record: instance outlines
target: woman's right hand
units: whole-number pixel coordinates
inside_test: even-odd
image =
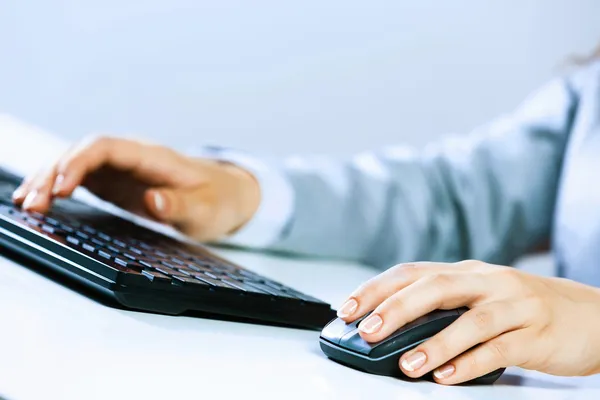
[[[260,204],[260,189],[257,181],[249,172],[233,164],[212,160],[187,157],[169,148],[139,141],[109,137],[95,137],[82,141],[64,154],[52,165],[32,176],[27,177],[13,195],[14,202],[27,210],[45,213],[55,197],[69,197],[79,184],[99,197],[129,211],[173,226],[185,234],[199,241],[215,241],[233,233],[251,219]]]

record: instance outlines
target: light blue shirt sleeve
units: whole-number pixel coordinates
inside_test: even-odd
[[[325,156],[293,156],[276,163],[269,163],[243,155],[237,161],[256,175],[261,185],[263,204],[251,222],[227,241],[233,244],[317,256],[351,259],[386,268],[396,263],[419,260],[450,261],[473,258],[490,262],[507,264],[549,238],[563,157],[577,103],[576,96],[566,79],[557,78],[536,91],[513,112],[475,130],[467,135],[438,142],[421,151],[401,146],[360,154],[348,159],[337,159]],[[236,162],[236,156],[231,152],[229,159]]]

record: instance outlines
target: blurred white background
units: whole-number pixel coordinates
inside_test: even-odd
[[[0,110],[73,139],[94,131],[140,134],[181,148],[187,144],[218,144],[274,155],[308,151],[344,154],[392,143],[422,144],[446,133],[464,132],[497,115],[511,110],[530,92],[559,71],[560,63],[571,54],[587,54],[600,39],[600,0],[454,0],[319,1],[235,0],[0,0]]]

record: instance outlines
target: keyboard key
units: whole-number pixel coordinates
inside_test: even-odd
[[[163,265],[169,268],[176,268],[176,266],[164,260],[160,260],[159,262]]]
[[[115,257],[114,262],[119,265],[128,268],[135,270],[141,271],[144,267],[142,265],[136,262],[124,259],[119,257]]]
[[[98,237],[103,240],[107,242],[113,241],[112,240],[112,238],[104,233],[98,231],[97,236]]]
[[[236,268],[232,266],[225,264],[221,263],[215,264],[213,263],[212,265],[214,269],[215,267],[223,271],[234,272],[236,271]]]
[[[123,253],[123,256],[131,260],[137,260],[137,259],[134,255],[127,253]]]
[[[95,252],[96,250],[96,248],[90,244],[86,243],[83,243],[82,246],[84,249],[90,252]]]
[[[221,281],[233,287],[243,291],[246,292],[265,294],[265,292],[254,286],[248,285],[242,282],[237,281],[228,279],[222,279]]]
[[[309,302],[321,303],[323,302],[315,298],[300,292],[296,291],[292,289],[289,288],[284,291],[280,292],[282,293],[289,294],[295,296],[295,297]]]
[[[53,226],[45,224],[42,224],[41,229],[47,233],[51,234],[55,234],[56,230],[57,229]]]
[[[89,240],[89,235],[88,235],[85,233],[80,231],[76,231],[75,234],[77,236],[85,240]]]
[[[258,288],[258,289],[271,294],[275,296],[291,298],[292,299],[297,299],[296,297],[292,295],[275,289],[269,286],[259,283],[255,282],[251,282],[245,281],[246,285],[252,286]]]
[[[156,271],[149,270],[143,269],[142,274],[150,280],[150,281],[160,283],[170,283],[171,281],[170,277],[161,273]]]
[[[128,248],[127,247],[126,243],[123,242],[117,239],[113,239],[113,243],[120,247],[124,248]]]
[[[92,238],[91,241],[94,245],[101,247],[102,247],[106,246],[106,242],[99,240],[95,238]]]
[[[114,262],[118,264],[123,266],[127,266],[128,260],[118,255],[114,257]]]
[[[212,262],[212,261],[205,257],[203,257],[198,255],[194,255],[190,257],[190,259],[197,263],[201,264],[207,264],[205,263],[211,264]]]
[[[193,264],[186,264],[186,265],[188,268],[197,272],[210,272],[211,270],[209,268],[203,267]]]
[[[219,265],[220,266],[215,265],[211,265],[210,267],[212,271],[216,274],[225,274],[226,272],[226,270]]]
[[[230,279],[231,278],[227,275],[222,273],[216,274],[218,273],[212,273],[210,274],[216,277],[216,279],[222,280],[226,279]]]
[[[31,216],[36,219],[42,221],[44,221],[46,217],[42,214],[35,211],[28,211]]]
[[[79,229],[81,227],[81,223],[76,220],[75,219],[70,217],[66,217],[65,219],[68,224],[73,228],[75,229]]]
[[[60,224],[60,228],[66,232],[71,234],[74,233],[75,230],[71,227],[65,224]]]
[[[135,257],[139,260],[144,260],[153,263],[158,263],[161,261],[157,258],[147,254],[144,254],[140,256]]]
[[[174,253],[180,258],[185,260],[189,260],[193,259],[194,256],[188,252],[178,247],[172,247],[171,249],[173,253]]]
[[[186,275],[174,269],[167,267],[161,266],[157,266],[156,265],[155,270],[162,273],[166,275],[173,276],[184,276]]]
[[[83,226],[82,230],[87,233],[91,235],[94,235],[98,232],[93,228],[92,227],[85,225],[87,226]]]
[[[75,245],[79,245],[80,243],[80,239],[76,238],[72,236],[67,236],[66,240],[71,244]]]
[[[211,272],[205,272],[204,274],[213,279],[218,280],[219,278],[219,277]]]
[[[154,268],[154,265],[156,265],[146,260],[141,259],[137,261],[142,265],[148,268]]]
[[[60,225],[59,221],[55,219],[50,217],[46,217],[45,221],[46,223],[51,225],[55,227],[60,227]]]
[[[272,281],[265,280],[264,283],[266,285],[274,289],[279,291],[287,289],[286,288],[286,287],[282,285]]]
[[[244,278],[241,276],[234,273],[229,272],[225,272],[225,274],[224,275],[235,280],[242,281]]]
[[[141,255],[144,253],[141,250],[134,247],[129,247],[129,249],[130,251],[139,255]]]
[[[209,288],[211,285],[203,281],[194,278],[190,276],[174,276],[173,278],[173,282],[176,283],[180,283],[186,285],[203,286]]]
[[[98,253],[98,255],[107,260],[113,259],[112,258],[112,254],[111,254],[104,250],[99,250]]]
[[[243,276],[252,279],[256,279],[256,278],[260,279],[260,276],[253,272],[244,269],[240,269],[236,272]]]
[[[171,257],[170,260],[175,263],[181,265],[185,265],[187,264],[183,261],[175,257]]]
[[[121,249],[118,248],[114,246],[110,245],[109,244],[106,248],[111,251],[115,253],[121,253]]]
[[[155,249],[154,252],[154,254],[158,256],[163,258],[167,258],[168,256],[167,254],[159,250]]]
[[[28,224],[35,226],[40,226],[41,224],[41,222],[34,218],[30,217],[26,217],[25,220]]]
[[[187,270],[181,268],[177,268],[177,272],[178,271],[183,274],[189,276],[193,275],[192,274],[192,272],[186,271]]]
[[[211,277],[206,276],[203,274],[198,274],[194,275],[194,277],[199,280],[203,281],[212,286],[219,287],[223,287],[231,289],[232,288],[228,285],[218,280],[210,278]]]
[[[138,242],[138,246],[145,250],[149,251],[153,250],[153,247],[143,242]]]

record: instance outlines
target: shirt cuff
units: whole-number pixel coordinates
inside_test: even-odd
[[[207,147],[201,152],[200,157],[216,159],[233,163],[253,174],[258,181],[261,193],[261,202],[252,219],[232,235],[222,240],[221,243],[243,247],[260,248],[265,248],[275,243],[280,237],[292,215],[294,202],[294,194],[292,186],[279,169],[265,161],[234,150],[211,147]]]

